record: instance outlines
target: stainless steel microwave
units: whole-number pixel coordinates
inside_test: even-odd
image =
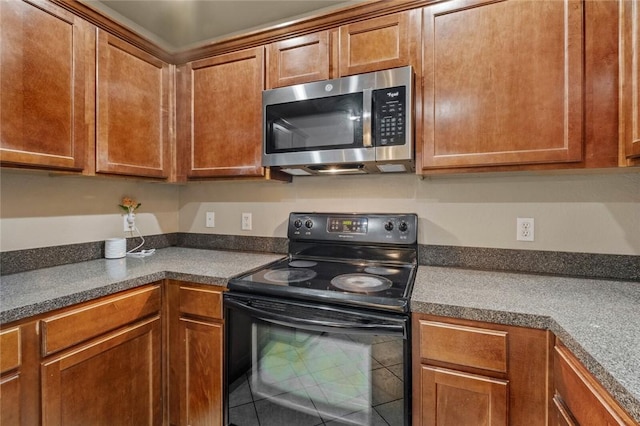
[[[411,66],[387,70],[263,91],[263,142],[262,165],[266,167],[278,167],[284,172],[294,175],[357,173],[407,172],[414,170],[413,99],[413,72]]]

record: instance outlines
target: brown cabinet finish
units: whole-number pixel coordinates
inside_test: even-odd
[[[0,332],[0,425],[32,425],[40,423],[40,403],[37,389],[39,385],[39,376],[38,372],[39,360],[38,343],[39,339],[37,321],[28,321],[20,325],[4,327]]]
[[[35,0],[30,2],[16,1],[0,1],[0,162],[4,165],[11,165],[83,171],[86,162],[85,151],[88,144],[93,143],[93,98],[92,87],[94,67],[93,47],[94,37],[91,25],[68,12],[48,2]]]
[[[620,143],[622,152],[621,159],[624,165],[626,159],[629,165],[640,165],[640,6],[637,1],[620,1],[620,123]]]
[[[183,153],[182,160],[186,176],[193,178],[214,177],[263,177],[266,171],[261,167],[262,133],[262,99],[261,94],[264,87],[264,47],[259,47],[189,63],[179,68],[179,80],[180,111],[178,113],[178,137]]]
[[[339,76],[345,76],[410,65],[416,67],[419,63],[420,35],[420,10],[410,10],[402,12],[344,25],[339,28]]]
[[[566,162],[580,162],[583,158],[583,48],[583,2],[575,0],[551,1],[501,1],[453,0],[424,8],[423,31],[423,134],[422,169]]]
[[[330,43],[329,31],[320,32],[285,40],[270,44],[266,49],[267,79],[267,89],[329,79],[330,75]]]
[[[222,288],[168,280],[169,314],[169,398],[169,420],[170,424],[191,425],[223,425],[223,332],[222,309]]]
[[[97,106],[96,172],[100,172],[147,177],[168,178],[171,165],[170,122],[173,112],[170,95],[171,91],[171,71],[169,65],[141,50],[99,29],[98,33],[97,92]]]
[[[159,425],[163,423],[162,414],[161,319],[157,316],[128,326],[42,362],[41,392],[42,396],[42,424],[46,426],[74,424],[111,425]]]
[[[571,420],[575,419],[575,423],[584,426],[600,426],[604,425],[611,426],[615,425],[634,426],[638,425],[615,401],[567,348],[557,341],[554,349],[553,368],[555,390],[554,401],[555,405],[564,408],[564,418]],[[562,420],[557,424],[563,424]]]
[[[418,424],[426,426],[506,426],[508,422],[508,385],[507,381],[451,370],[436,367],[422,366],[422,415]]]
[[[160,311],[161,307],[161,290],[158,284],[150,287],[146,287],[121,294],[107,297],[100,300],[45,319],[41,321],[42,335],[42,350],[43,356],[49,355],[58,351],[78,344],[95,336],[128,324],[139,318],[151,315]]]
[[[506,373],[507,369],[507,349],[508,333],[476,327],[470,327],[431,321],[420,321],[420,350],[421,358],[451,363],[464,366]]]
[[[20,376],[17,370],[20,366],[21,362],[20,345],[20,329],[17,327],[9,329],[0,332],[0,424],[7,425],[17,425],[21,424],[20,415]]]
[[[450,424],[494,424],[533,425],[546,426],[549,402],[549,370],[548,363],[551,340],[547,331],[413,313],[412,322],[413,418],[413,425]],[[470,410],[459,408],[470,403]]]

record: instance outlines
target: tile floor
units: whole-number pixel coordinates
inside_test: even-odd
[[[261,350],[254,350],[253,367],[231,385],[229,408],[230,424],[237,426],[295,426],[340,425],[403,426],[404,420],[402,339],[385,336],[374,336],[310,334],[297,331],[294,336],[288,331],[272,328],[260,333]]]

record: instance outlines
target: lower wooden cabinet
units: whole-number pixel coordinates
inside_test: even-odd
[[[20,403],[21,376],[20,372],[21,362],[21,355],[20,351],[21,347],[20,331],[20,327],[14,327],[9,329],[0,331],[0,348],[2,348],[2,355],[0,358],[0,424],[6,425],[21,424]]]
[[[508,381],[447,369],[424,365],[421,371],[422,393],[422,414],[419,420],[419,424],[426,425],[478,426],[506,426],[508,422]]]
[[[216,426],[223,424],[223,345],[222,292],[221,288],[174,281],[168,281],[169,305],[169,362],[170,366],[169,389],[169,415],[171,424]]]
[[[555,394],[553,398],[554,408],[550,423],[552,425],[610,426],[617,425],[634,426],[638,425],[615,401],[578,360],[559,340],[554,348],[553,359],[553,369]]]
[[[549,331],[424,315],[415,313],[412,318],[413,425],[431,426],[498,425],[539,425],[547,425],[549,393],[548,385],[550,377],[548,363],[551,338]]]
[[[163,423],[162,414],[161,321],[158,315],[151,318],[126,327],[82,346],[53,357],[43,362],[41,370],[42,425],[159,425]]]

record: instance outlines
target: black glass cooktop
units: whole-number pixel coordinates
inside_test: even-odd
[[[407,300],[410,293],[415,271],[415,265],[389,262],[351,261],[298,257],[290,257],[270,264],[262,268],[234,278],[228,284],[229,289],[269,295],[284,295],[305,300],[316,299],[349,305],[357,305],[406,311]]]

